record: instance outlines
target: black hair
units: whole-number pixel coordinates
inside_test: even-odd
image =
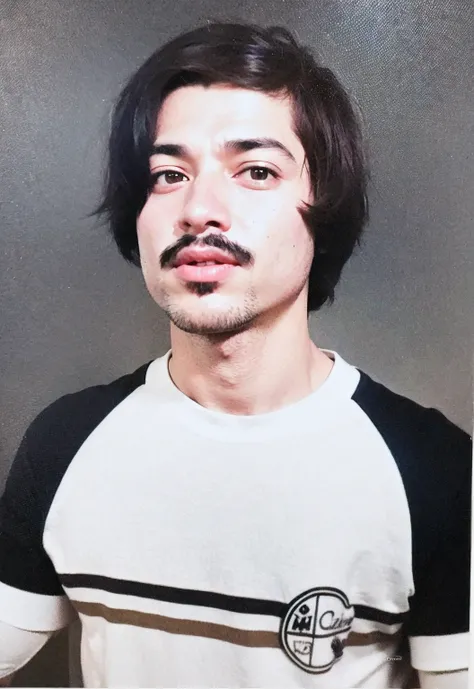
[[[125,85],[113,109],[102,200],[92,214],[105,217],[120,252],[126,260],[138,266],[140,262],[136,229],[136,221],[151,191],[149,162],[158,113],[166,96],[178,87],[194,84],[206,85],[225,84],[270,94],[288,96],[292,105],[294,129],[304,149],[313,192],[313,204],[305,204],[299,210],[314,240],[314,255],[309,276],[308,312],[320,309],[327,301],[334,303],[334,291],[344,266],[358,244],[368,217],[367,187],[369,176],[359,114],[347,92],[330,69],[319,64],[308,48],[299,44],[288,29],[278,26],[263,28],[253,24],[214,22],[178,36],[153,53]]]

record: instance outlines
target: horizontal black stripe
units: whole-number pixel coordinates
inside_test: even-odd
[[[179,604],[190,605],[220,609],[240,613],[273,616],[281,619],[288,609],[288,604],[275,601],[232,596],[219,593],[178,588],[117,579],[98,575],[80,574],[63,574],[58,576],[62,585],[67,588],[79,588],[98,589],[117,594],[135,596]],[[379,622],[388,625],[403,623],[407,617],[409,613],[391,613],[367,606],[355,604],[354,609],[356,618]]]
[[[400,613],[391,613],[367,606],[355,604],[354,606],[355,618],[379,622],[388,625],[403,623],[407,618],[409,614],[408,612]]]
[[[80,588],[99,589],[123,595],[128,595],[181,604],[213,608],[240,613],[264,615],[281,618],[286,611],[288,605],[275,601],[246,598],[211,592],[183,589],[131,581],[121,580],[103,576],[83,574],[63,574],[58,577],[65,588]]]

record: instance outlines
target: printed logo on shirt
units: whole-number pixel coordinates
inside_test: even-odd
[[[287,656],[300,668],[310,673],[324,673],[329,671],[332,667],[343,655],[344,641],[348,637],[354,617],[354,610],[344,592],[336,588],[330,587],[316,587],[299,595],[291,601],[280,627],[280,643]]]

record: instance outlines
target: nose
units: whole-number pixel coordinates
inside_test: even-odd
[[[218,176],[214,174],[199,176],[189,184],[185,202],[177,224],[182,232],[200,234],[210,227],[216,227],[223,231],[229,231],[231,224],[230,212],[225,188]]]

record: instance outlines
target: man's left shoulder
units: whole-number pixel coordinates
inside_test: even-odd
[[[361,408],[380,433],[390,450],[403,476],[417,482],[423,478],[429,482],[428,476],[437,481],[443,481],[449,477],[449,484],[462,482],[469,475],[472,462],[472,436],[448,418],[446,414],[436,407],[427,407],[375,380],[359,369],[360,381],[352,397],[353,401]]]

